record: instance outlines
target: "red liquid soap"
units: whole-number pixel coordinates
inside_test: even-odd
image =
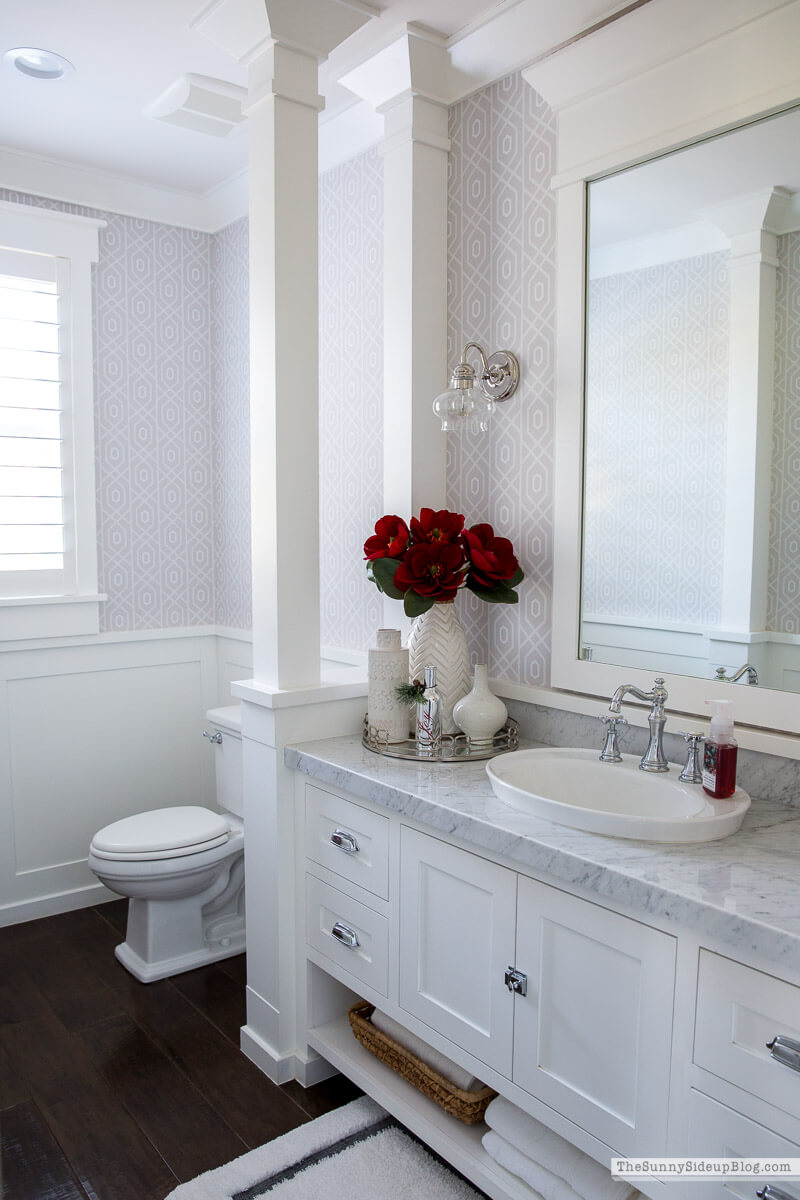
[[[707,743],[705,747],[702,777],[704,791],[715,799],[723,799],[732,797],[736,787],[736,778],[738,746],[735,742],[717,743]]]

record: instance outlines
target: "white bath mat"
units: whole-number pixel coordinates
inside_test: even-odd
[[[482,1195],[436,1158],[368,1097],[362,1097],[175,1189],[165,1200],[280,1200],[419,1200],[425,1196],[441,1200],[480,1200]]]

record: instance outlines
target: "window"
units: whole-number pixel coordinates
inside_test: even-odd
[[[101,222],[26,206],[0,203],[0,640],[97,632],[98,626],[91,322],[91,263],[97,260],[97,231]]]

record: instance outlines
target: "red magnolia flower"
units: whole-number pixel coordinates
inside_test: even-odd
[[[375,526],[375,534],[368,538],[364,546],[364,552],[367,560],[372,560],[384,557],[400,557],[406,549],[410,538],[409,529],[400,517],[387,515],[379,519]]]
[[[468,565],[460,544],[449,542],[421,542],[411,546],[397,569],[394,578],[394,586],[403,592],[411,590],[424,597],[430,597],[435,601],[445,601],[454,599],[456,593],[463,583]]]
[[[516,603],[518,599],[515,589],[524,577],[509,541],[495,535],[491,526],[484,523],[465,531],[463,515],[448,511],[423,508],[417,518],[412,518],[408,526],[396,515],[384,516],[376,523],[374,535],[367,539],[364,548],[368,578],[385,594],[403,601],[406,615],[415,617],[428,610],[436,602],[452,601],[459,589],[465,586],[485,601],[496,603]]]
[[[510,542],[507,538],[496,537],[491,525],[485,523],[475,525],[463,535],[470,564],[470,580],[480,587],[493,588],[499,583],[511,579],[517,571],[519,565]]]
[[[422,508],[418,519],[412,517],[410,523],[413,542],[442,542],[449,543],[456,542],[461,535],[464,527],[464,516],[445,510],[435,511],[429,508]]]

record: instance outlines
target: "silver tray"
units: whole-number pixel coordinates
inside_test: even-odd
[[[423,755],[418,753],[415,738],[408,738],[405,742],[389,743],[384,730],[370,726],[366,714],[363,723],[362,743],[369,751],[389,757],[427,763],[440,762],[465,762],[485,760],[517,749],[519,744],[519,724],[510,717],[504,727],[494,735],[491,742],[473,746],[467,734],[442,735],[440,753],[436,755]]]

